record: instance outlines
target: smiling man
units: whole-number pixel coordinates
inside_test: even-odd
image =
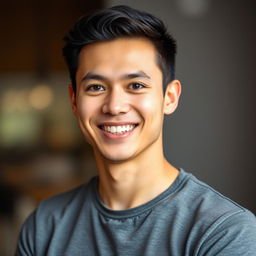
[[[177,106],[180,93],[180,83],[176,80],[169,81],[164,97],[163,92],[163,75],[157,63],[157,54],[154,46],[148,39],[139,36],[131,37],[124,36],[108,41],[98,42],[84,46],[80,53],[76,78],[76,88],[70,87],[70,94],[74,113],[77,117],[82,131],[88,142],[92,145],[96,159],[100,177],[99,188],[100,195],[106,205],[112,209],[119,210],[135,207],[150,200],[168,188],[178,174],[178,170],[171,166],[164,158],[163,154],[162,135],[163,115],[172,113]]]
[[[68,87],[73,110],[85,139],[90,143],[93,149],[99,174],[89,182],[73,190],[43,201],[23,226],[18,245],[16,255],[133,255],[171,255],[175,256],[188,255],[255,255],[256,247],[256,222],[253,214],[220,194],[182,169],[177,169],[166,160],[163,153],[162,134],[164,115],[172,114],[177,107],[181,90],[181,85],[174,75],[174,58],[176,51],[175,42],[159,19],[149,14],[124,6],[116,6],[81,18],[65,38],[66,43],[64,53],[70,72],[72,85]]]

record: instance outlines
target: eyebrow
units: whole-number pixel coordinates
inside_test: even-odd
[[[139,72],[129,73],[125,74],[121,76],[121,80],[131,79],[138,78],[145,78],[150,80],[151,78],[143,71],[137,71]],[[108,81],[109,79],[105,76],[92,72],[89,72],[82,78],[81,82],[84,81],[93,80]]]

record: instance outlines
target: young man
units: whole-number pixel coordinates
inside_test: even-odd
[[[182,169],[177,169],[166,161],[163,153],[162,132],[164,115],[173,113],[177,107],[181,90],[180,82],[174,78],[174,58],[176,50],[175,42],[159,19],[149,14],[135,10],[125,6],[116,6],[80,19],[65,39],[64,55],[68,63],[72,84],[69,89],[73,112],[86,139],[92,145],[98,169],[98,177],[93,178],[90,182],[75,189],[42,202],[37,209],[27,220],[21,233],[16,255],[91,255],[161,255],[190,255],[256,255],[256,222],[253,214],[223,196]]]

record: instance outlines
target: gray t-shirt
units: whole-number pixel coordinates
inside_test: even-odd
[[[204,183],[199,181],[192,175],[180,169],[180,174],[176,180],[166,191],[147,203],[132,209],[117,211],[109,209],[103,205],[97,192],[98,177],[93,178],[89,183],[73,190],[53,197],[42,202],[37,209],[26,221],[21,232],[17,248],[16,255],[33,255],[40,256],[45,255],[52,256],[101,255],[108,256],[112,255],[125,256],[163,256],[167,255],[178,256],[210,255],[233,256],[241,255],[246,256],[256,255],[256,220],[253,214],[222,195]]]

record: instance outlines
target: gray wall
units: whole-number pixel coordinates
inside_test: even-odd
[[[256,139],[255,102],[256,93],[255,84],[256,35],[255,24],[255,1],[187,0],[157,0],[140,1],[126,0],[113,1],[107,0],[104,5],[109,6],[120,4],[126,4],[136,8],[150,12],[162,18],[178,42],[177,69],[177,77],[183,83],[183,92],[178,110],[170,117],[166,117],[164,142],[166,156],[175,166],[184,168],[232,199],[256,213],[255,186],[256,177],[254,164]],[[195,4],[189,9],[182,9],[182,2],[188,8],[191,2]],[[203,8],[196,8],[196,3],[204,3]]]

